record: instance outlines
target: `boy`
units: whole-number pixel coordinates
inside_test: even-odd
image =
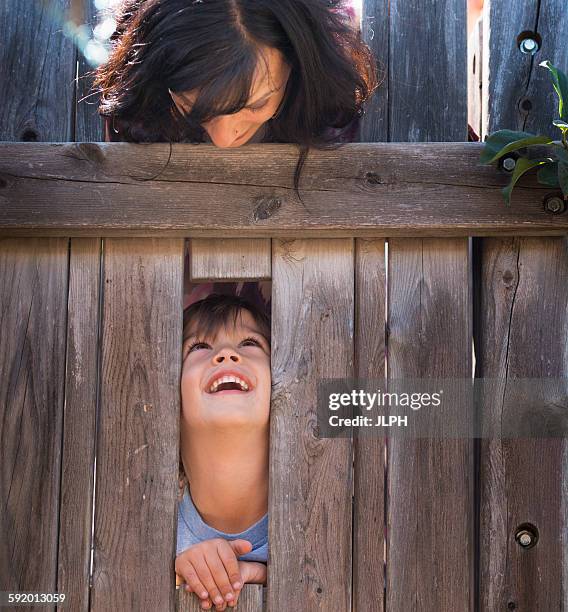
[[[218,611],[235,605],[241,588],[246,582],[266,584],[266,565],[268,554],[268,468],[271,377],[270,366],[270,324],[267,316],[252,304],[237,296],[213,294],[187,308],[184,314],[184,325],[181,388],[180,450],[183,473],[188,482],[178,509],[177,553],[175,571],[202,600],[202,608],[209,609],[213,601]]]

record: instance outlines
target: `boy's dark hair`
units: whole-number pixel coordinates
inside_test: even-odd
[[[223,326],[227,327],[230,321],[235,325],[242,310],[247,310],[251,315],[259,327],[259,330],[270,345],[271,326],[269,318],[265,312],[251,302],[240,296],[214,293],[192,304],[184,310],[183,325],[183,340],[185,341],[189,335],[190,324],[197,319],[200,330],[200,336],[208,337],[213,335]]]

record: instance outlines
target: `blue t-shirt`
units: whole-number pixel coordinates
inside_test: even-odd
[[[268,513],[247,529],[239,533],[226,533],[218,530],[205,523],[195,506],[188,489],[186,486],[183,498],[178,504],[178,520],[176,556],[192,545],[208,539],[221,538],[228,540],[244,539],[252,543],[252,550],[248,553],[238,556],[239,561],[258,561],[267,563],[268,555]]]

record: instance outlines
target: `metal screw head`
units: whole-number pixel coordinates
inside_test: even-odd
[[[527,523],[523,523],[525,524],[519,525],[515,533],[515,539],[518,544],[523,548],[527,549],[535,546],[537,542],[539,537],[538,530],[534,525]]]
[[[503,159],[502,165],[505,170],[509,172],[513,171],[516,165],[516,160],[511,157],[507,157]]]
[[[538,51],[539,47],[538,43],[535,39],[531,38],[524,38],[519,44],[519,48],[522,53],[527,54],[534,55]]]
[[[544,201],[544,209],[548,212],[554,214],[559,214],[563,213],[566,209],[566,202],[559,196],[555,195],[553,196],[548,196]]]

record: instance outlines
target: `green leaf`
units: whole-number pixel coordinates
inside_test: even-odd
[[[485,142],[485,147],[479,159],[481,163],[489,164],[508,153],[530,145],[543,144],[549,144],[553,142],[553,138],[541,135],[537,136],[529,133],[506,130],[500,130],[490,135]]]
[[[558,174],[558,161],[552,161],[545,164],[537,171],[537,179],[539,183],[551,187],[559,187]]]
[[[558,180],[563,193],[565,199],[568,198],[568,163],[560,162],[558,164]]]
[[[568,164],[568,150],[567,150],[562,146],[560,146],[554,145],[554,152],[560,160]]]
[[[515,168],[512,175],[511,180],[508,186],[501,190],[507,204],[510,205],[511,192],[517,182],[521,177],[524,174],[534,167],[545,164],[550,161],[547,159],[529,159],[521,156],[516,162]]]
[[[568,121],[568,77],[560,70],[554,67],[547,59],[539,64],[545,67],[551,72],[554,87],[559,99],[559,115],[562,120]]]

